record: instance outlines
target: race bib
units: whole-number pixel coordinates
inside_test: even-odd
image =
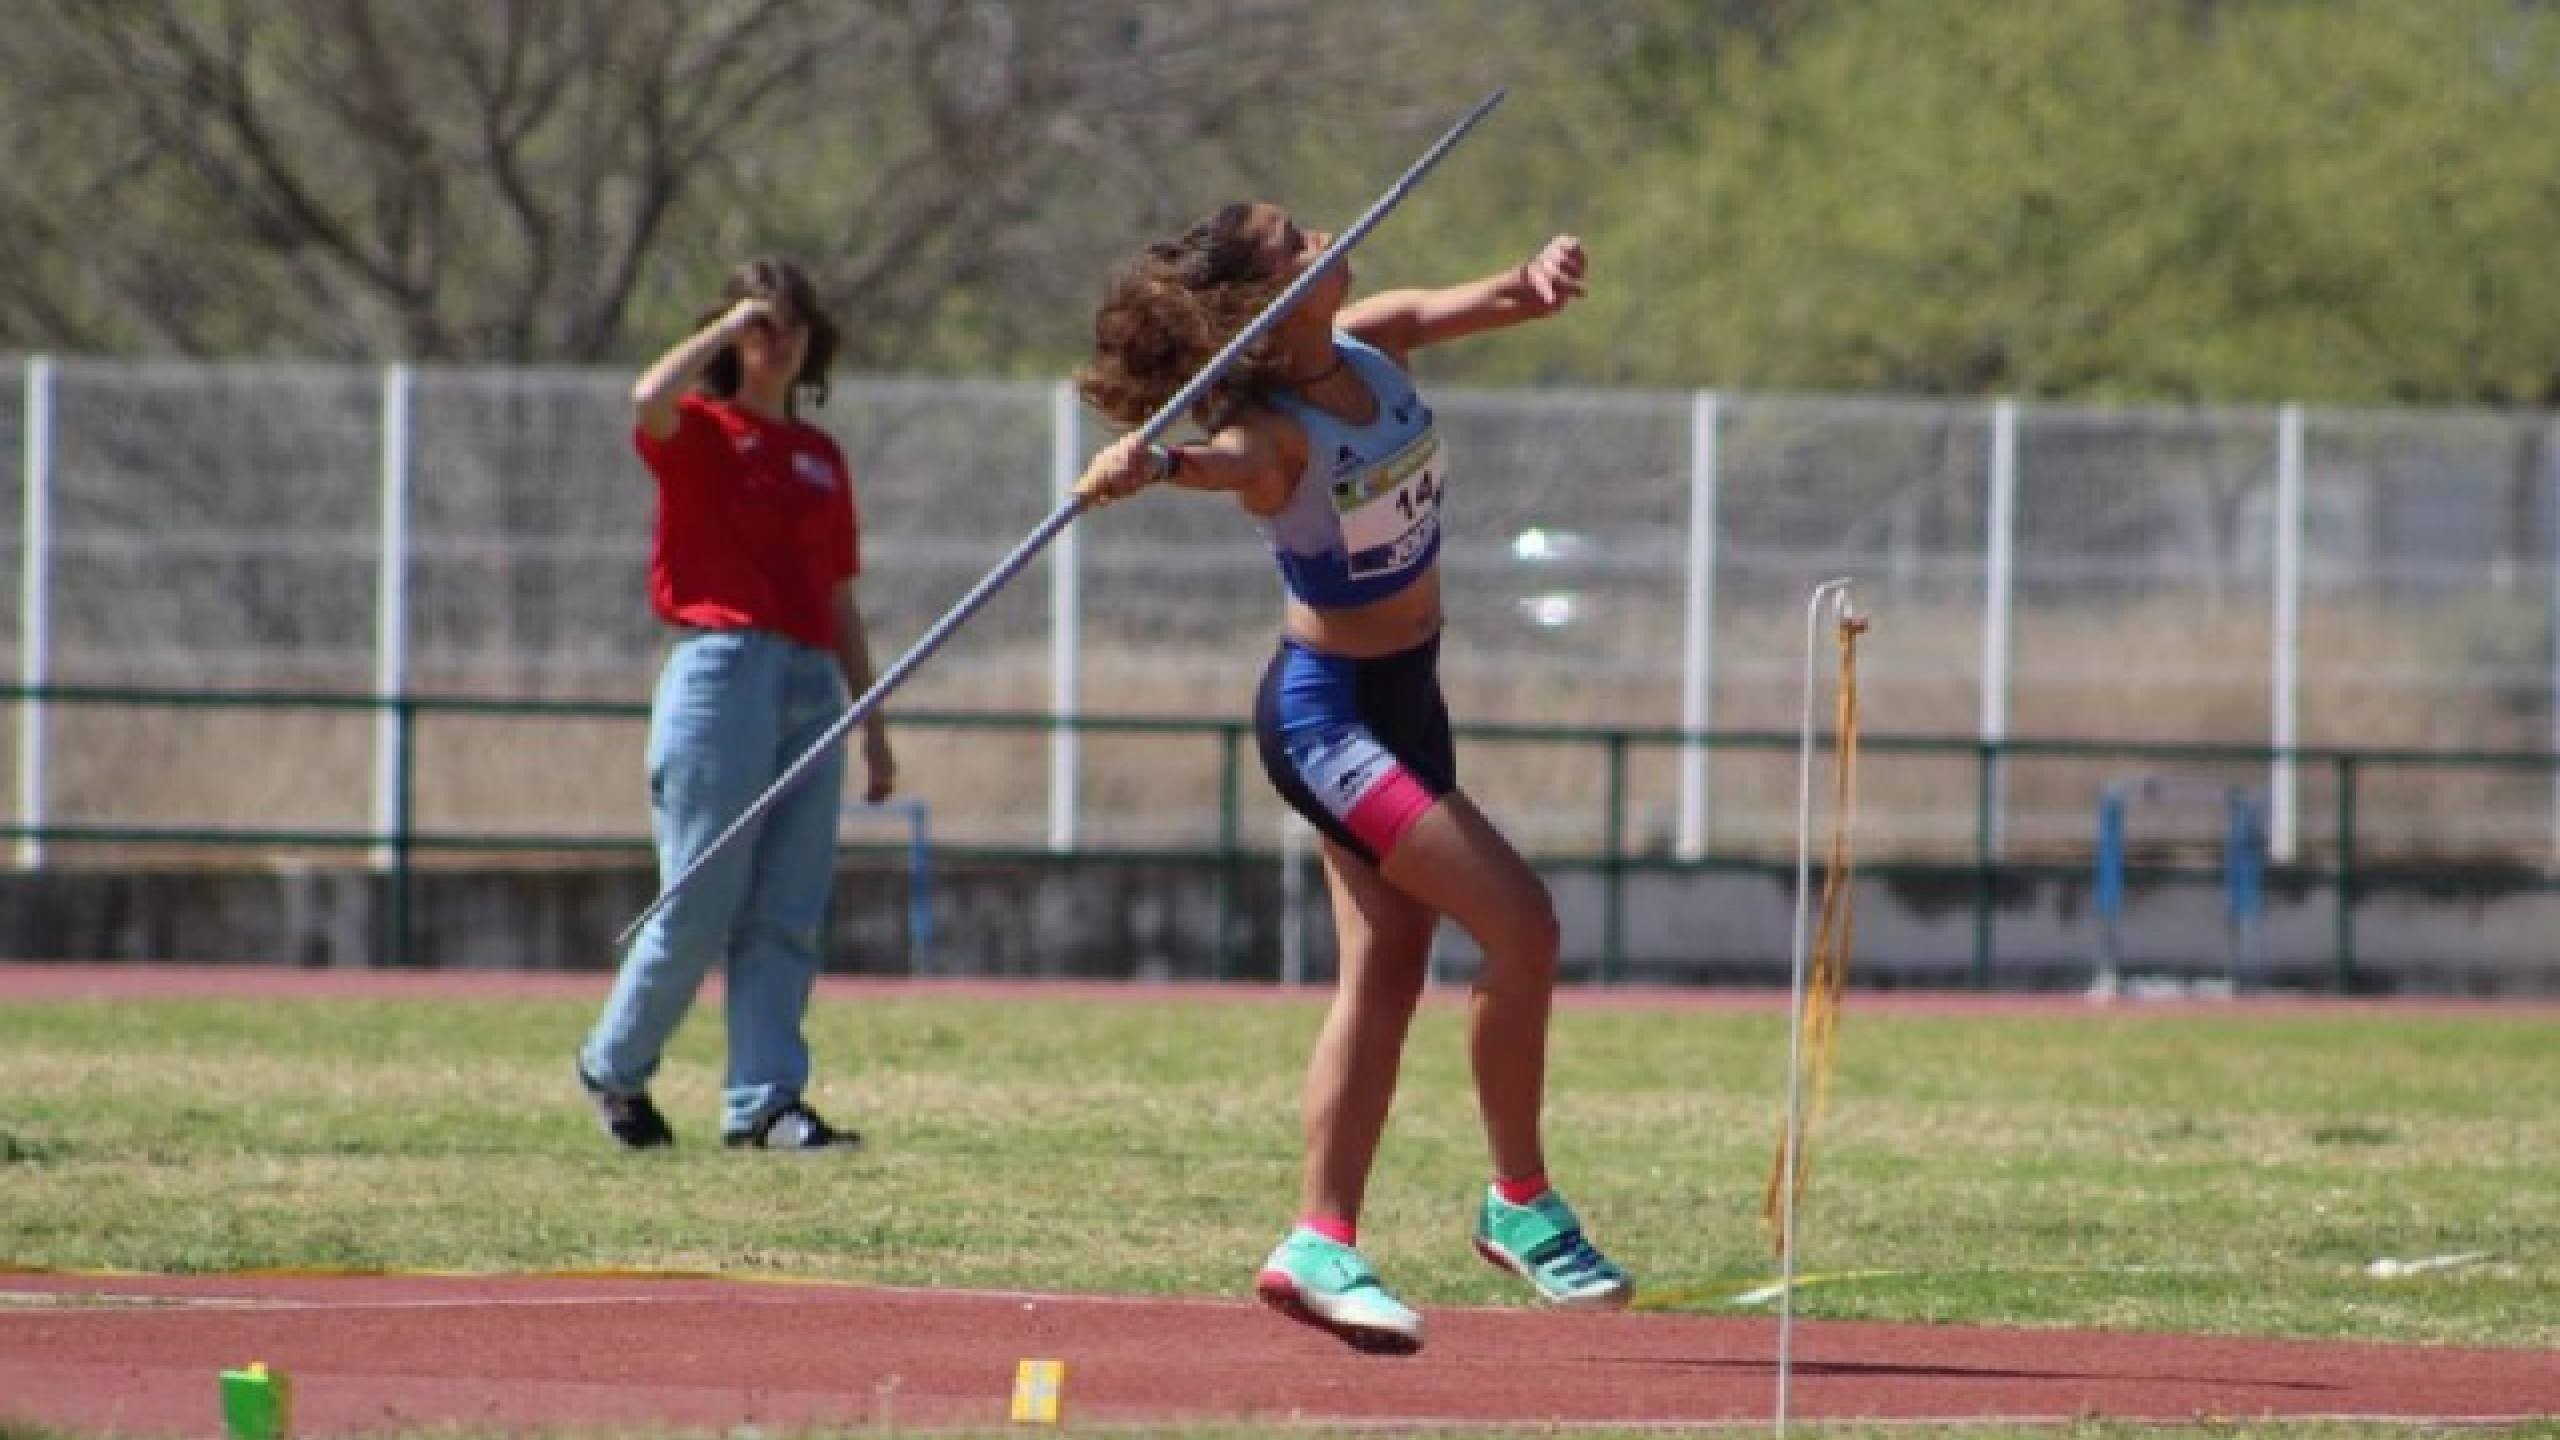
[[[1355,580],[1391,574],[1411,566],[1430,552],[1439,530],[1439,512],[1442,495],[1442,452],[1436,431],[1425,431],[1402,451],[1378,465],[1334,483],[1333,496],[1345,548],[1348,577]]]

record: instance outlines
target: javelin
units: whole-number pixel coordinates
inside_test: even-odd
[[[868,718],[894,690],[1086,508],[1082,496],[1070,496],[952,607],[755,800],[662,888],[657,897],[618,935],[617,946],[627,946],[645,925],[663,911],[689,880],[768,810],[833,745],[855,725]],[[1275,326],[1328,269],[1381,222],[1455,145],[1504,99],[1505,91],[1498,87],[1452,125],[1391,187],[1345,230],[1282,292],[1138,429],[1142,444],[1153,444],[1200,399],[1249,347]]]

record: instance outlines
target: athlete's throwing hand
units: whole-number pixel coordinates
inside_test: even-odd
[[[1092,457],[1072,491],[1088,510],[1097,508],[1134,494],[1161,476],[1157,452],[1142,442],[1140,434],[1134,431],[1109,444]]]

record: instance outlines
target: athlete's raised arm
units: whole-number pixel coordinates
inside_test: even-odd
[[[1402,360],[1413,350],[1551,315],[1586,292],[1587,255],[1578,238],[1558,235],[1522,264],[1478,280],[1435,289],[1397,289],[1365,297],[1345,307],[1339,318],[1340,327]]]

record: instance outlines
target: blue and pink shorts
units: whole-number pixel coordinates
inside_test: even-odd
[[[1448,716],[1437,678],[1437,636],[1413,649],[1382,657],[1358,659],[1326,655],[1284,638],[1265,673],[1255,706],[1255,731],[1265,771],[1280,796],[1324,834],[1376,866],[1437,801],[1456,788],[1455,756]]]

